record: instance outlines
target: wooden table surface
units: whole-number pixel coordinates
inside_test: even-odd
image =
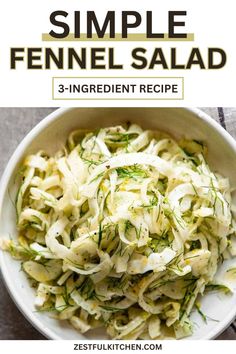
[[[9,158],[21,140],[41,119],[54,110],[51,108],[0,108],[0,175],[1,175]],[[45,339],[40,333],[35,330],[19,311],[10,297],[0,275],[0,339],[35,339],[33,340]],[[230,326],[218,339],[227,339],[236,340],[236,327]],[[203,109],[211,114],[218,121],[224,124],[224,115],[222,118],[222,112],[215,109],[207,109]],[[236,120],[236,114],[234,118]]]

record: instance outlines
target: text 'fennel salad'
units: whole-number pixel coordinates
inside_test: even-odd
[[[171,138],[151,131],[143,131],[138,125],[118,126],[101,129],[95,132],[76,131],[71,134],[65,147],[51,158],[41,151],[26,158],[21,171],[22,179],[16,202],[18,231],[18,242],[7,240],[2,241],[2,248],[11,252],[12,256],[22,261],[22,267],[36,288],[35,305],[38,311],[48,311],[60,320],[69,320],[74,327],[83,333],[93,328],[104,327],[112,339],[146,339],[181,338],[192,333],[193,328],[190,318],[191,311],[196,307],[201,314],[197,297],[212,289],[222,288],[227,291],[226,287],[214,283],[214,277],[218,267],[224,258],[236,255],[235,240],[235,223],[232,217],[230,188],[228,180],[210,170],[204,158],[205,148],[200,142],[183,140],[178,143]]]

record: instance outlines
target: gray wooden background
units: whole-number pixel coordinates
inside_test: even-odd
[[[24,136],[43,118],[55,109],[51,108],[0,108],[0,175],[1,175],[11,155]],[[45,339],[41,334],[37,332],[23,316],[14,304],[9,295],[0,276],[0,339],[14,339],[18,340],[27,339]],[[236,108],[203,108],[203,110],[207,112],[232,135],[233,135],[236,140]],[[218,339],[227,339],[236,340],[236,325],[232,324]]]

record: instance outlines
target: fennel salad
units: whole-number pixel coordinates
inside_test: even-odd
[[[218,289],[229,292],[228,287],[216,283],[214,278],[219,266],[224,259],[236,255],[235,238],[235,222],[232,215],[232,207],[229,180],[210,170],[205,158],[207,148],[199,141],[182,139],[178,142],[166,135],[143,129],[136,124],[116,126],[93,131],[78,130],[71,133],[65,146],[52,157],[41,151],[26,157],[20,172],[21,182],[16,201],[18,235],[17,242],[7,238],[1,241],[1,248],[10,252],[13,257],[22,261],[22,267],[36,291],[35,304],[37,311],[45,311],[59,320],[67,320],[82,333],[103,326],[111,339],[150,339],[181,338],[191,335],[193,328],[190,315],[195,308],[202,314],[198,300],[207,291]]]

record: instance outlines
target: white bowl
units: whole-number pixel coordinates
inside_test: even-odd
[[[2,178],[0,189],[0,235],[5,237],[9,236],[17,238],[15,209],[12,200],[15,200],[17,189],[16,175],[23,157],[42,148],[50,153],[57,151],[64,144],[69,132],[77,128],[95,128],[123,123],[129,121],[139,124],[143,127],[165,131],[178,138],[183,136],[204,141],[208,147],[208,162],[213,169],[230,178],[231,186],[236,186],[236,143],[232,137],[211,118],[198,109],[174,108],[74,108],[70,109],[58,109],[43,120],[28,134],[18,147],[9,162]],[[24,273],[20,271],[20,263],[12,259],[9,254],[0,251],[1,270],[9,292],[18,307],[28,320],[45,336],[52,339],[67,339],[104,338],[103,334],[92,332],[87,336],[83,336],[66,323],[51,318],[45,313],[35,312],[34,303],[34,290],[30,288],[28,281]],[[195,324],[195,329],[191,339],[212,339],[221,333],[230,323],[234,319],[236,312],[236,294],[229,296],[224,296],[217,294],[207,294],[202,301],[202,309],[210,317],[220,322],[210,321],[205,325],[198,314],[194,313],[191,318]],[[230,265],[235,264],[235,260],[229,260],[221,267],[221,271]]]

